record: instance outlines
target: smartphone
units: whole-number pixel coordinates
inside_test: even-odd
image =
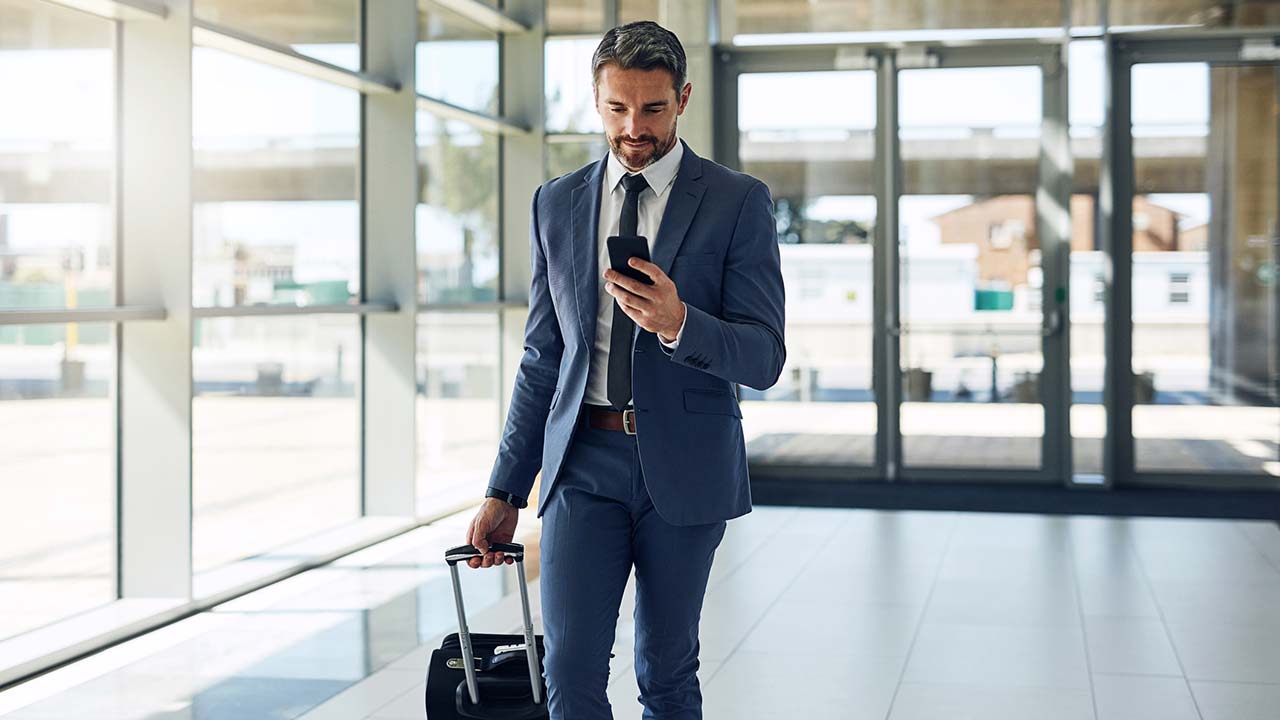
[[[650,261],[649,250],[647,239],[642,236],[611,236],[606,239],[611,269],[648,285],[654,284],[653,280],[646,274],[628,264],[629,258],[637,256],[646,261]]]

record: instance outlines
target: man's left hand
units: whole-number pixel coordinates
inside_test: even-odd
[[[658,334],[661,340],[672,342],[684,322],[686,310],[673,281],[657,265],[633,256],[629,261],[630,266],[646,274],[653,280],[654,284],[648,285],[621,274],[610,268],[606,269],[603,276],[606,281],[605,290],[613,296],[626,314],[642,329]]]

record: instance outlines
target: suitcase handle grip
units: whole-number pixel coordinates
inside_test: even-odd
[[[460,561],[469,559],[473,557],[481,557],[485,554],[470,544],[466,544],[449,549],[445,553],[445,560],[451,567]],[[493,543],[490,547],[490,552],[501,552],[512,557],[518,561],[523,560],[524,545],[516,543]]]

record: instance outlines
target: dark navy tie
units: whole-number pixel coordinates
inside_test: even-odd
[[[631,400],[631,345],[634,322],[624,311],[615,298],[613,305],[613,310],[607,378],[607,395],[612,407],[618,410],[624,409]],[[637,236],[638,216],[638,201],[640,193],[649,186],[642,174],[623,175],[621,182],[626,192],[620,216],[619,236]]]

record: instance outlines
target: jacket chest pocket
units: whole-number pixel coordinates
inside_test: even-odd
[[[718,256],[713,251],[708,253],[691,253],[676,255],[672,261],[672,268],[681,267],[713,267],[717,265],[719,261]]]

